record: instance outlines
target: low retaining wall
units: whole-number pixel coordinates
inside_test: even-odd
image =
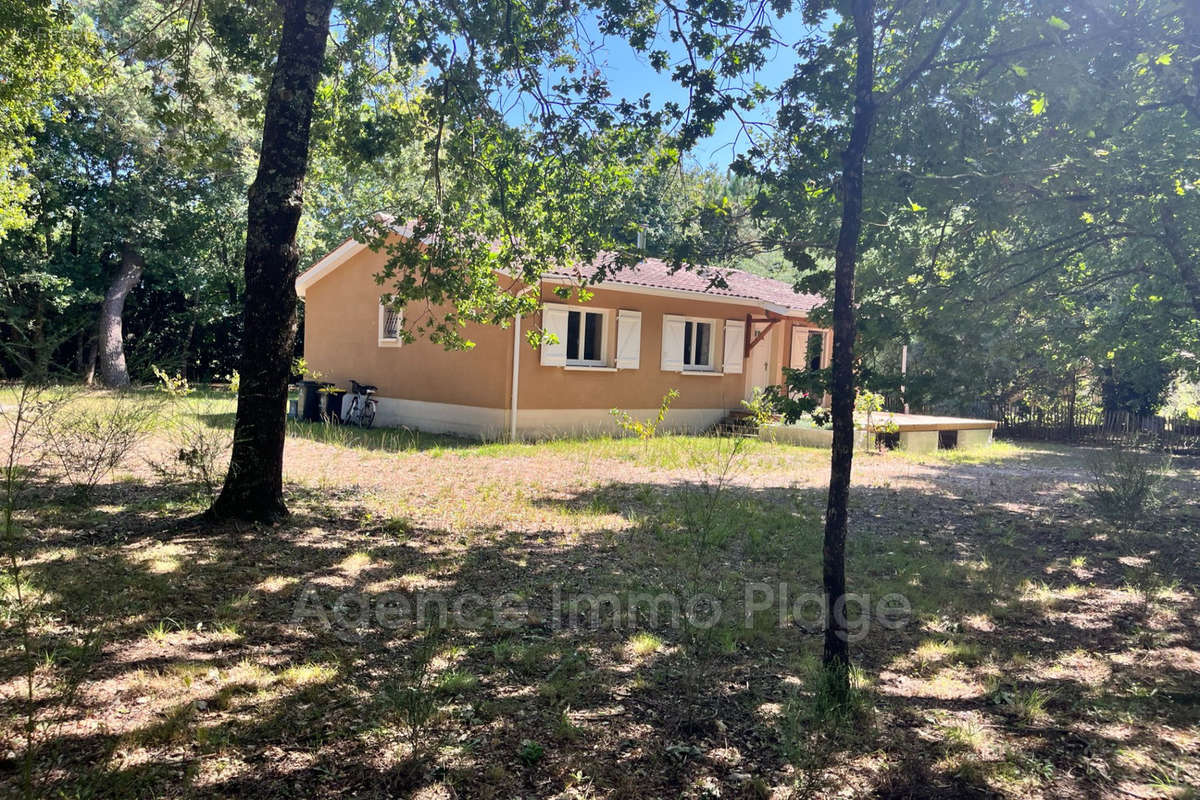
[[[759,428],[759,438],[764,441],[792,444],[802,446],[828,449],[832,447],[833,434],[831,429],[811,428],[793,425],[766,425]],[[865,430],[855,429],[854,450],[861,450],[868,446],[868,434]]]
[[[790,425],[768,425],[759,428],[759,439],[766,441],[827,449],[832,447],[832,430]],[[935,452],[939,447],[939,432],[935,430],[900,430],[899,435],[899,449],[916,453]],[[957,449],[966,449],[985,446],[992,442],[992,431],[989,427],[957,430]],[[864,430],[856,428],[854,446],[855,451],[873,447],[873,437]]]

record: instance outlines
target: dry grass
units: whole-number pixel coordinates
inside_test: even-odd
[[[848,572],[853,590],[876,597],[902,593],[913,611],[897,630],[875,625],[854,647],[859,706],[853,718],[830,717],[819,676],[817,626],[799,605],[747,613],[745,586],[755,580],[794,599],[819,590],[820,520],[828,460],[818,451],[752,442],[739,457],[729,490],[697,546],[695,503],[725,444],[706,438],[563,440],[534,445],[482,444],[396,431],[342,431],[294,425],[285,456],[292,521],[272,529],[199,526],[187,518],[204,507],[198,486],[159,484],[146,464],[169,447],[169,426],[199,413],[210,426],[230,425],[231,401],[217,396],[175,405],[151,439],[99,485],[86,508],[55,483],[40,483],[24,514],[32,537],[22,556],[40,593],[44,687],[77,658],[85,633],[103,638],[69,721],[48,735],[37,759],[46,795],[118,797],[296,796],[501,797],[759,797],[826,796],[1181,797],[1200,783],[1200,635],[1196,628],[1197,470],[1182,459],[1173,465],[1174,498],[1133,531],[1094,517],[1083,498],[1085,456],[1068,449],[1006,446],[955,458],[866,455],[857,458]],[[700,592],[724,611],[716,626],[654,624],[646,612],[621,616],[555,604],[555,598],[608,597],[625,609],[639,596]],[[4,751],[15,751],[16,683],[9,649],[0,664]],[[438,606],[415,607],[435,593],[463,605],[477,625],[440,620]],[[330,605],[342,591],[369,593],[373,615]],[[0,783],[12,781],[11,756],[0,765]],[[481,613],[503,598],[506,617]]]

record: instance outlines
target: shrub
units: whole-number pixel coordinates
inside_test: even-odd
[[[129,395],[119,395],[115,402],[99,406],[82,403],[73,403],[62,407],[48,427],[47,443],[64,476],[81,499],[86,499],[101,480],[117,468],[150,431],[157,413],[157,404]]]
[[[616,408],[611,409],[610,412],[619,428],[628,433],[636,435],[639,439],[648,440],[656,436],[667,415],[674,400],[678,398],[680,392],[671,388],[662,399],[656,417],[643,421],[635,418],[627,412]]]
[[[755,387],[750,400],[742,400],[741,404],[749,413],[756,427],[762,427],[774,422],[777,417],[771,393],[761,387]]]
[[[171,375],[155,365],[151,365],[151,370],[159,381],[158,390],[171,397],[184,397],[190,394],[195,390],[189,385],[187,378],[178,373]]]
[[[1132,523],[1158,506],[1162,499],[1164,481],[1170,462],[1169,454],[1147,452],[1133,447],[1118,447],[1094,452],[1087,460],[1087,467],[1090,477],[1087,487],[1087,495],[1097,512],[1115,522]]]
[[[199,486],[211,500],[215,498],[221,486],[232,443],[232,431],[211,426],[195,416],[189,415],[177,423],[170,435],[172,457],[167,460],[149,462],[151,468],[163,481],[190,483]]]

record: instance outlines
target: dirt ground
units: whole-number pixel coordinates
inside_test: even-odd
[[[896,453],[856,455],[847,576],[864,609],[854,625],[855,699],[850,711],[830,712],[820,683],[820,550],[827,453],[754,441],[693,437],[488,444],[410,434],[293,426],[285,454],[291,521],[273,528],[202,525],[205,491],[162,470],[179,451],[180,427],[164,426],[140,441],[85,499],[48,468],[33,475],[18,511],[17,576],[6,566],[0,785],[20,793],[26,764],[37,796],[94,797],[1013,797],[1195,797],[1200,783],[1200,617],[1197,598],[1200,473],[1195,462],[1175,458],[1161,504],[1129,523],[1102,519],[1086,491],[1093,451],[1011,444],[917,458]],[[228,404],[194,415],[215,432],[228,426]]]

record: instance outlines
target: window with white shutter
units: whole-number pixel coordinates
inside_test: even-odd
[[[685,318],[673,315],[664,315],[663,320],[662,336],[661,369],[665,371],[679,372],[683,370],[683,359],[685,324]]]
[[[618,310],[617,315],[617,337],[615,366],[619,369],[638,369],[640,364],[641,316],[641,312],[629,310]]]
[[[568,307],[560,304],[545,304],[542,311],[543,333],[541,344],[541,364],[547,366],[565,366],[566,362],[567,345]]]
[[[731,374],[739,374],[743,372],[743,368],[745,337],[745,322],[740,320],[726,320],[724,327],[723,372]]]

